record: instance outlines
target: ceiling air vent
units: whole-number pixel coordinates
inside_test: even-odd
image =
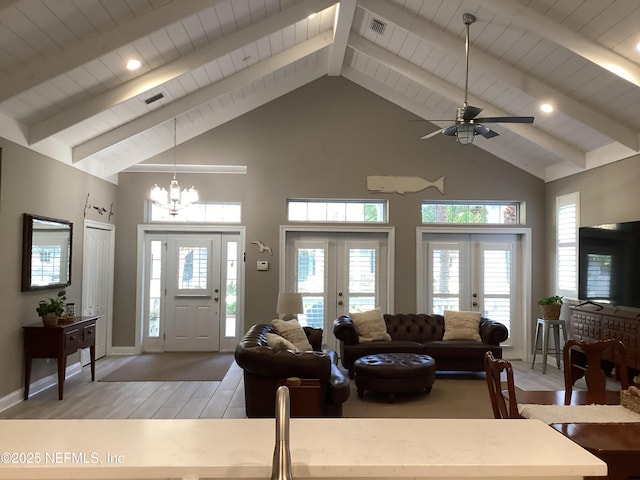
[[[163,98],[165,96],[161,93],[160,93],[144,100],[146,104],[150,104],[154,102]]]
[[[377,33],[381,35],[383,34],[386,27],[386,23],[378,19],[374,18],[373,17],[371,24],[371,29]]]

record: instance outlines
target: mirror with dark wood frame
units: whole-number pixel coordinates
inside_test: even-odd
[[[23,219],[22,285],[22,291],[30,291],[65,287],[71,284],[71,266],[73,225],[70,221],[24,213]]]

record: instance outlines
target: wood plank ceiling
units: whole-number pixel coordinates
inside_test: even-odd
[[[325,75],[340,75],[409,111],[407,119],[451,119],[464,99],[465,71],[465,28],[461,16],[468,11],[478,18],[471,28],[469,104],[483,108],[482,116],[535,115],[535,125],[491,124],[500,135],[490,140],[477,136],[473,144],[547,181],[634,155],[640,150],[640,56],[640,2],[632,0],[358,0],[122,0],[0,0],[0,136],[107,179],[173,146],[173,118],[177,118],[179,144]],[[446,126],[452,121],[424,122],[424,134]],[[131,57],[141,60],[141,68],[130,72],[125,65]],[[547,115],[538,109],[545,102],[554,106],[554,112]],[[144,101],[160,93],[164,98],[148,104]]]

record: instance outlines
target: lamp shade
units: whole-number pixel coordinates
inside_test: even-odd
[[[296,314],[304,312],[303,307],[302,294],[298,293],[286,292],[280,292],[278,295],[277,307],[276,309],[278,314],[290,316],[290,318],[296,318]]]

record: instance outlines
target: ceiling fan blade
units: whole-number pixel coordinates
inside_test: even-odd
[[[462,119],[466,121],[474,119],[483,109],[481,108],[469,105],[467,105],[462,108],[461,113]]]
[[[488,139],[495,137],[500,135],[498,133],[482,125],[478,124],[477,124],[475,125],[474,126],[474,130],[475,134],[478,134]]]
[[[453,126],[445,127],[444,129],[440,129],[433,132],[429,134],[423,136],[421,139],[428,139],[440,134],[451,135],[455,135],[456,125],[451,125]],[[448,133],[451,131],[453,133]]]
[[[421,141],[423,139],[428,139],[436,136],[437,135],[441,134],[443,130],[440,129],[429,134],[427,134],[421,137]]]
[[[457,125],[453,125],[448,127],[447,127],[444,129],[442,131],[443,134],[449,136],[455,136],[457,132]]]
[[[407,120],[410,122],[450,122],[455,121],[450,118],[446,119],[413,119]]]
[[[476,121],[486,123],[525,123],[530,124],[534,122],[534,117],[530,116],[524,116],[520,117],[495,117],[477,118]]]

